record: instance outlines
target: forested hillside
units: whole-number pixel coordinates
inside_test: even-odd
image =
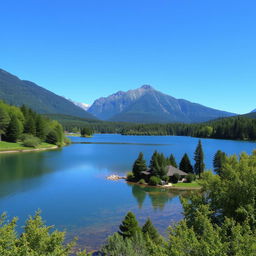
[[[20,141],[25,146],[32,147],[36,147],[42,142],[46,142],[50,144],[54,144],[59,146],[63,145],[65,140],[62,125],[58,122],[47,118],[35,112],[29,108],[23,105],[22,107],[11,106],[0,101],[0,132],[1,140],[14,143]]]
[[[63,97],[57,95],[29,81],[22,80],[15,76],[1,69],[0,70],[0,100],[4,100],[6,103],[17,106],[21,106],[24,104],[32,109],[38,113],[44,114],[48,113],[53,114],[64,114],[87,118],[92,119],[96,118],[71,102]]]

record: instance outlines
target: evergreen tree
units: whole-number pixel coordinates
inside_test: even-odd
[[[44,141],[46,137],[46,123],[44,119],[43,119],[41,115],[38,115],[36,119],[36,136],[42,140]]]
[[[36,124],[34,119],[32,115],[30,113],[28,117],[25,121],[24,130],[25,134],[26,133],[36,136]]]
[[[222,169],[223,171],[223,166],[226,158],[226,154],[220,150],[218,150],[214,156],[213,164],[214,168],[214,171],[219,175],[221,175]]]
[[[58,135],[56,131],[54,130],[53,130],[49,132],[46,137],[46,141],[47,143],[57,145],[58,141]]]
[[[138,157],[135,162],[134,162],[132,171],[136,180],[138,181],[141,177],[142,172],[147,170],[146,161],[145,162],[143,154],[144,153],[140,152]]]
[[[171,165],[176,168],[178,167],[177,162],[176,164],[176,160],[173,154],[171,154],[169,159],[170,161],[170,165]]]
[[[149,217],[144,225],[143,224],[142,231],[144,235],[148,235],[148,236],[151,240],[157,244],[161,241],[161,238],[158,232],[152,223]]]
[[[17,142],[17,141],[20,136],[22,132],[22,125],[20,121],[19,121],[15,115],[14,114],[11,118],[10,122],[7,129],[5,139],[10,142]]]
[[[203,152],[201,140],[199,140],[194,156],[195,163],[194,167],[194,171],[197,176],[198,174],[200,178],[203,172],[205,168],[204,159],[204,152]]]
[[[179,165],[179,169],[187,173],[193,173],[193,166],[192,166],[189,158],[187,154],[185,153],[183,156]]]
[[[152,156],[150,162],[150,166],[151,172],[153,176],[158,176],[158,171],[159,173],[160,167],[158,161],[158,153],[159,152],[155,151]]]
[[[122,238],[130,238],[134,236],[136,232],[140,232],[140,226],[139,228],[138,223],[135,216],[132,212],[128,212],[125,218],[122,222],[122,223],[119,227],[120,231],[118,233],[124,237]]]
[[[4,108],[1,107],[0,110],[0,142],[2,139],[2,135],[5,134],[7,128],[10,121],[10,118],[7,112]]]

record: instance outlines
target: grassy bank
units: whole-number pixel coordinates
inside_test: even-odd
[[[173,187],[182,188],[200,188],[201,186],[199,185],[197,181],[190,183],[177,183],[172,185]]]
[[[17,151],[30,150],[34,150],[51,148],[55,148],[57,146],[55,145],[46,143],[42,143],[35,148],[31,147],[27,147],[23,146],[21,142],[14,143],[2,141],[0,141],[0,151],[7,151],[5,152],[12,151]]]

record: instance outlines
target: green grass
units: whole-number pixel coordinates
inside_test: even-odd
[[[0,141],[0,151],[7,151],[24,150],[33,149],[35,149],[31,147],[27,147],[23,146],[21,142],[14,143],[2,141]],[[51,144],[46,143],[42,143],[36,148],[50,148],[54,146],[56,146]]]
[[[191,183],[181,183],[173,184],[173,187],[180,187],[183,188],[181,187],[187,188],[191,187],[192,188],[200,188],[200,186],[197,181],[195,181]]]

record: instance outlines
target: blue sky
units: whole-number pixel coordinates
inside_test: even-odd
[[[246,113],[256,108],[255,96],[256,92],[256,1],[215,0],[74,0],[10,0],[1,2],[0,15],[1,32],[0,43],[0,67],[18,76],[23,79],[30,80],[58,94],[81,102],[92,103],[96,98],[108,95],[120,90],[127,90],[137,88],[144,84],[150,84],[158,90],[178,98],[182,98],[208,106],[237,113]]]

